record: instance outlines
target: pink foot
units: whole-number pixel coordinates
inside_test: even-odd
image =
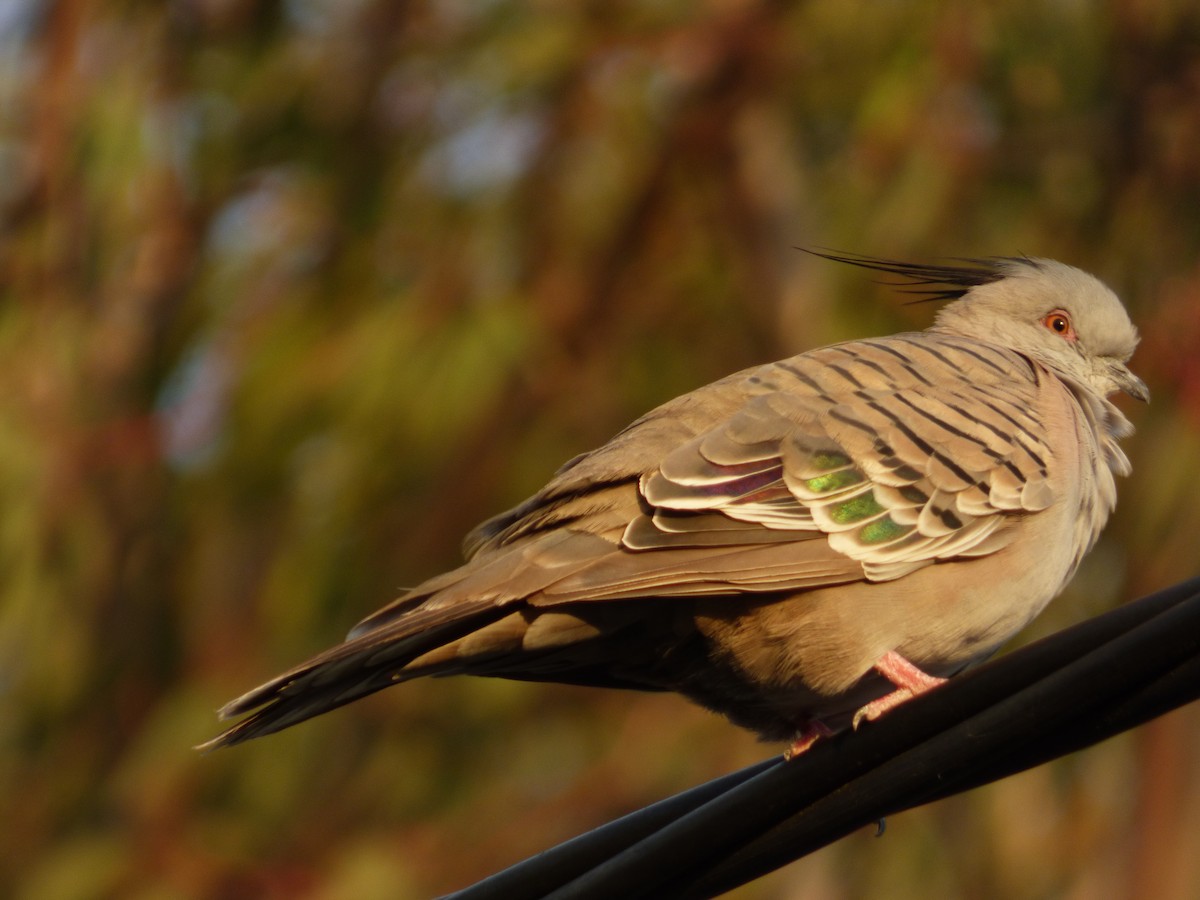
[[[857,729],[861,722],[874,720],[894,707],[925,691],[944,683],[946,679],[929,675],[895,652],[890,650],[873,666],[874,670],[892,682],[898,689],[865,705],[856,712],[852,722],[852,727]]]
[[[834,732],[819,720],[813,719],[805,724],[793,742],[784,754],[785,760],[790,760],[804,753],[819,739],[833,736]]]

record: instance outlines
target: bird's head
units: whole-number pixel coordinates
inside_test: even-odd
[[[1018,258],[992,261],[993,280],[970,286],[960,298],[940,309],[933,329],[963,335],[1010,347],[1103,397],[1121,391],[1141,401],[1149,401],[1149,389],[1127,366],[1140,338],[1119,298],[1101,281],[1077,268],[1049,259]]]
[[[928,299],[951,301],[939,311],[931,330],[967,336],[1013,349],[1042,364],[1063,377],[1103,397],[1121,391],[1141,401],[1149,401],[1149,390],[1127,365],[1140,338],[1120,300],[1106,285],[1086,272],[1054,260],[1024,257],[961,260],[968,265],[937,265],[915,264],[862,256],[816,252],[826,258],[906,278],[906,290]]]

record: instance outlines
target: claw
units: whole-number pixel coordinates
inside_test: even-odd
[[[803,726],[793,742],[784,753],[785,760],[790,760],[804,753],[819,739],[833,736],[834,732],[820,720],[812,719]]]

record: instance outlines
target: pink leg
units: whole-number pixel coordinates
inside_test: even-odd
[[[874,670],[892,682],[898,689],[865,705],[856,712],[851,726],[856,729],[863,720],[873,720],[894,707],[925,691],[944,683],[946,679],[929,675],[895,652],[890,650],[873,666]]]
[[[790,760],[804,753],[820,738],[833,736],[834,732],[819,720],[813,719],[806,723],[784,754],[785,759]]]

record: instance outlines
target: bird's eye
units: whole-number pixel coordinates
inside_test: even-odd
[[[1043,316],[1042,324],[1050,330],[1069,341],[1073,341],[1077,339],[1070,317],[1064,310],[1057,309]]]

